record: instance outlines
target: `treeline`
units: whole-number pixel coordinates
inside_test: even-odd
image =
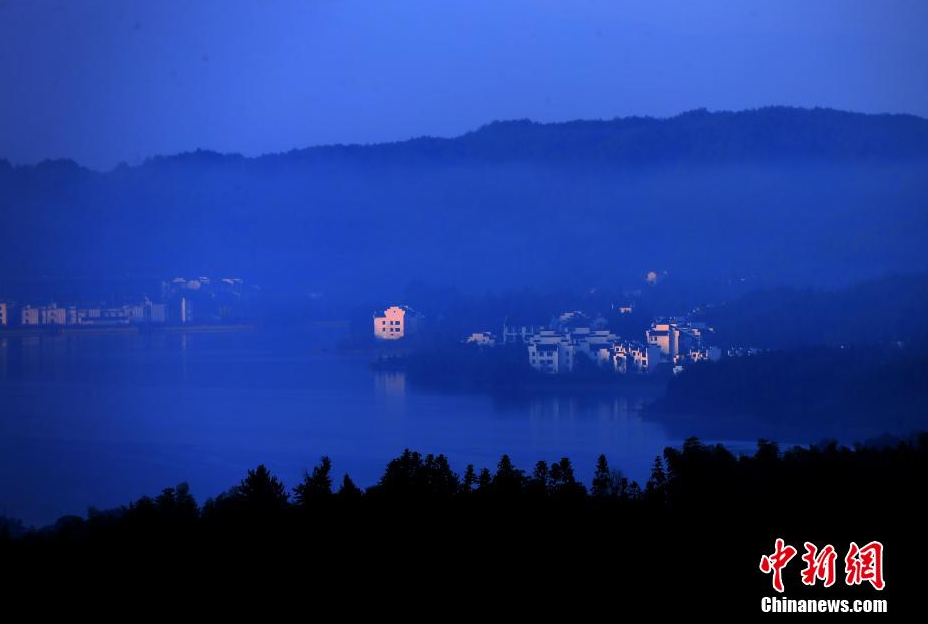
[[[820,290],[793,288],[756,290],[723,304],[705,309],[701,315],[715,330],[711,341],[722,347],[752,347],[783,350],[823,345],[838,346],[901,343],[923,346],[928,344],[928,326],[922,313],[928,304],[928,273],[890,275],[861,282],[839,290]]]
[[[724,423],[725,427],[741,424],[755,432],[760,422],[806,437],[833,436],[849,432],[857,436],[871,436],[883,431],[910,431],[928,427],[928,387],[922,382],[928,359],[920,350],[903,346],[844,347],[824,347],[768,352],[740,358],[723,358],[720,362],[695,364],[669,382],[665,396],[644,408],[645,414],[688,430],[691,422]]]
[[[503,455],[493,470],[468,465],[460,475],[452,469],[447,457],[407,450],[389,463],[378,483],[363,490],[346,474],[338,483],[333,482],[332,463],[326,456],[291,489],[263,465],[249,471],[239,484],[199,506],[185,484],[165,489],[155,497],[145,496],[127,506],[103,511],[91,508],[86,518],[65,515],[49,528],[27,530],[13,539],[5,522],[2,529],[4,545],[34,546],[63,541],[93,540],[116,534],[124,536],[157,528],[206,528],[240,520],[306,518],[319,514],[338,513],[361,516],[404,508],[446,508],[461,511],[519,507],[556,509],[666,513],[685,513],[736,508],[743,510],[765,506],[770,500],[790,500],[781,513],[803,513],[867,493],[872,512],[910,503],[928,490],[924,477],[928,465],[928,432],[888,444],[858,444],[853,449],[832,443],[781,450],[777,443],[759,439],[754,455],[735,455],[721,444],[707,445],[692,437],[679,448],[669,447],[655,458],[649,479],[642,484],[627,478],[601,455],[588,486],[576,475],[569,457],[552,462],[538,461],[529,471],[515,466],[507,455]]]
[[[96,593],[109,582],[173,592],[233,576],[246,593],[231,596],[234,604],[247,603],[260,582],[286,578],[307,601],[348,594],[351,602],[335,603],[349,610],[358,600],[385,594],[404,605],[417,604],[431,595],[453,602],[551,608],[591,603],[645,607],[653,613],[724,608],[756,610],[759,597],[771,595],[771,579],[757,570],[760,557],[772,551],[776,537],[801,548],[804,541],[846,549],[850,541],[884,543],[887,588],[881,592],[842,585],[805,587],[800,581],[800,557],[783,573],[790,597],[887,597],[898,611],[916,594],[924,552],[921,507],[927,491],[928,433],[910,439],[883,446],[840,447],[833,443],[781,451],[776,443],[760,440],[754,455],[735,456],[724,447],[689,439],[679,448],[666,448],[643,485],[629,480],[600,457],[591,481],[584,483],[567,458],[522,469],[503,456],[493,470],[471,466],[456,474],[444,455],[424,455],[408,450],[388,464],[378,484],[362,490],[347,475],[337,482],[326,457],[290,489],[263,465],[249,471],[236,487],[199,505],[183,484],[117,509],[61,518],[54,526],[13,537],[6,529],[0,538],[0,565],[30,589],[47,594],[51,587],[87,585]]]

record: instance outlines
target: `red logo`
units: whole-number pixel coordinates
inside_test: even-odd
[[[885,586],[882,570],[882,561],[883,547],[880,542],[874,541],[860,548],[855,542],[851,542],[848,552],[845,558],[846,585],[859,585],[866,581],[870,582],[875,589],[882,590]]]
[[[804,542],[806,553],[802,556],[802,560],[806,562],[806,566],[802,573],[802,582],[806,585],[814,586],[817,580],[823,580],[825,587],[829,587],[835,583],[836,572],[835,571],[835,561],[837,554],[832,544],[827,545],[819,552],[814,544],[808,542]]]
[[[775,544],[775,551],[770,555],[763,556],[760,562],[760,570],[765,573],[773,573],[773,586],[776,591],[782,593],[784,590],[782,579],[782,570],[791,559],[796,555],[797,551],[794,547],[785,544],[783,538],[777,538]]]
[[[849,586],[862,584],[868,581],[876,590],[882,590],[885,586],[882,563],[883,545],[877,541],[873,541],[860,548],[856,542],[851,542],[845,560],[845,583]],[[836,566],[837,552],[830,543],[820,550],[811,542],[804,542],[805,553],[801,558],[806,564],[801,573],[802,584],[813,586],[819,581],[823,581],[824,587],[831,587],[836,581]],[[762,556],[759,567],[764,574],[772,574],[772,585],[776,591],[782,593],[784,589],[782,571],[797,553],[797,549],[787,543],[781,538],[776,538],[774,553]]]

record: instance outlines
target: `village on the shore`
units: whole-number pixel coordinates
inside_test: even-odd
[[[561,313],[542,325],[506,318],[500,332],[477,331],[461,339],[464,344],[480,349],[493,349],[503,346],[524,346],[526,362],[537,372],[553,375],[571,373],[584,363],[591,363],[620,375],[653,373],[661,366],[678,373],[696,362],[717,361],[723,356],[722,349],[709,343],[714,330],[705,323],[684,316],[655,318],[641,340],[620,336],[608,329],[606,318],[577,310]],[[379,341],[400,341],[420,331],[424,317],[410,306],[394,305],[373,316],[373,336]],[[620,314],[632,314],[633,304],[621,304],[614,309]],[[741,350],[733,350],[729,356],[745,355]]]

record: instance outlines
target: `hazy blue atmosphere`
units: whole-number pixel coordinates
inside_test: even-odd
[[[652,2],[513,0],[367,2],[355,0],[268,1],[0,0],[0,158],[28,164],[47,158],[71,158],[91,168],[109,169],[122,161],[134,164],[147,157],[201,148],[254,155],[320,144],[392,141],[423,135],[454,136],[494,120],[530,118],[541,122],[637,115],[670,116],[690,109],[735,110],[771,105],[820,106],[871,113],[889,112],[928,115],[928,82],[926,76],[928,4],[915,0],[778,0],[731,2]]]

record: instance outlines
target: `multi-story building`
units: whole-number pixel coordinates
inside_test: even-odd
[[[649,344],[645,345],[637,342],[626,342],[615,345],[612,354],[614,367],[617,373],[623,374],[632,373],[652,373],[661,362],[661,354],[660,349],[657,345]]]
[[[123,309],[125,315],[129,322],[134,323],[154,323],[158,324],[167,322],[167,304],[156,304],[146,299],[142,303],[124,306]]]
[[[28,305],[25,305],[20,311],[21,316],[20,321],[22,325],[39,325],[39,309]]]
[[[527,344],[536,331],[536,325],[514,321],[507,318],[503,325],[502,340],[503,344]]]
[[[382,314],[374,316],[373,325],[375,338],[385,340],[398,340],[416,332],[418,328],[419,315],[408,306],[390,306]]]
[[[8,324],[8,303],[0,303],[0,327],[7,326]]]
[[[166,323],[168,320],[168,306],[162,302],[158,304],[150,304],[149,309],[149,320],[153,323]]]
[[[677,325],[673,322],[654,322],[646,332],[647,344],[658,347],[662,356],[669,362],[675,362],[679,351],[679,343],[680,331]]]
[[[612,352],[619,337],[606,330],[592,329],[588,327],[579,327],[571,331],[564,331],[549,329],[536,332],[528,341],[529,364],[537,370],[549,373],[573,372],[578,357],[586,357],[591,361],[600,365],[612,365],[613,357]]]
[[[125,325],[130,323],[131,306],[105,308],[101,307],[81,308],[76,310],[76,323],[80,325]]]
[[[181,297],[179,304],[179,319],[181,324],[192,322],[193,318],[193,312],[191,303],[192,302],[185,297]]]
[[[711,331],[702,323],[694,323],[684,319],[669,318],[655,321],[646,332],[647,344],[659,347],[661,355],[666,362],[676,364],[687,358],[689,353],[703,349],[703,339],[705,331]]]
[[[28,305],[22,308],[21,313],[21,325],[64,325],[76,322],[76,309],[72,307],[68,308],[62,308],[53,303],[47,306],[37,306],[35,307]]]
[[[600,365],[610,363],[612,359],[612,351],[619,338],[618,336],[605,329],[595,329],[580,327],[570,332],[571,339],[575,346],[576,350]]]
[[[555,374],[573,371],[576,346],[572,342],[569,334],[551,330],[541,330],[533,335],[530,339],[527,347],[529,360],[529,364],[536,370],[546,373]]]

